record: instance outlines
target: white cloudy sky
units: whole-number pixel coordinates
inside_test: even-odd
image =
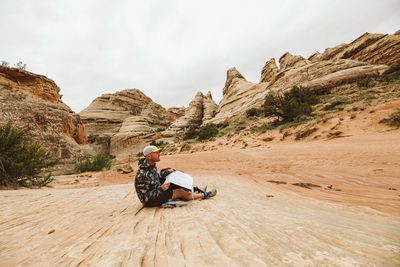
[[[282,0],[278,1],[192,0],[127,1],[117,0],[0,0],[0,59],[13,63],[21,60],[28,65],[27,70],[52,78],[61,89],[64,102],[77,112],[88,106],[93,99],[104,93],[110,93],[129,88],[137,88],[166,108],[173,106],[187,106],[197,91],[211,91],[216,102],[220,101],[226,77],[226,70],[234,65],[249,81],[258,82],[263,64],[273,56],[277,60],[286,51],[307,57],[314,52],[346,42],[350,42],[365,32],[392,33],[400,29],[400,0]]]

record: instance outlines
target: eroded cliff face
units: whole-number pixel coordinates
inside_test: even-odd
[[[138,89],[128,89],[111,94],[105,94],[97,98],[85,109],[80,114],[87,129],[89,142],[96,151],[104,153],[109,153],[119,156],[123,154],[126,155],[138,152],[150,141],[157,138],[160,134],[159,133],[169,126],[179,114],[179,110],[168,111],[160,105],[155,103],[148,97]]]
[[[328,48],[321,54],[317,52],[312,55],[307,59],[314,62],[324,60],[351,59],[365,62],[376,65],[392,65],[400,60],[400,31],[397,31],[394,35],[386,34],[378,34],[366,33],[361,36],[349,44],[342,44],[332,48]]]
[[[198,92],[195,96],[193,100],[190,102],[188,107],[185,111],[185,115],[181,117],[175,121],[173,123],[163,135],[166,136],[171,136],[176,132],[178,132],[187,128],[195,127],[199,127],[213,117],[217,109],[217,105],[212,98],[211,92],[208,92],[205,97],[202,92]]]
[[[60,159],[60,163],[65,164],[72,164],[87,154],[93,153],[88,146],[85,146],[87,139],[84,125],[79,115],[75,113],[66,105],[62,102],[59,87],[51,80],[44,76],[35,74],[24,70],[0,66],[0,123],[4,124],[10,121],[17,128],[26,132],[27,136],[31,137],[32,141],[40,144],[45,148],[53,152],[54,156]]]
[[[288,52],[283,55],[279,60],[280,69],[277,65],[274,58],[267,61],[261,72],[260,83],[252,83],[248,81],[234,68],[228,69],[225,86],[223,89],[223,97],[218,106],[215,116],[207,121],[209,123],[219,123],[225,121],[232,121],[245,114],[246,110],[253,107],[259,108],[263,103],[267,93],[271,91],[286,91],[296,85],[308,87],[312,90],[328,90],[334,87],[348,83],[352,83],[365,78],[374,78],[381,75],[388,67],[400,60],[400,30],[393,35],[381,34],[373,34],[367,33],[361,36],[349,44],[343,44],[330,48],[326,49],[324,53],[315,52],[307,59],[297,55],[292,55]]]

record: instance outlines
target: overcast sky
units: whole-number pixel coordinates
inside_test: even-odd
[[[197,92],[211,91],[217,105],[221,98],[228,68],[235,67],[250,81],[258,83],[262,67],[272,56],[278,61],[279,57],[286,52],[307,57],[315,51],[323,52],[325,48],[352,41],[365,32],[392,34],[400,28],[400,0],[323,0],[281,1],[187,0],[178,1],[162,0],[157,1],[53,0],[0,0],[0,58],[13,64],[21,60],[28,65],[26,70],[52,78],[60,88],[63,101],[75,111],[79,112],[90,104],[92,100],[104,93],[111,93],[130,88],[138,88],[154,101],[167,108],[173,106],[187,106]]]

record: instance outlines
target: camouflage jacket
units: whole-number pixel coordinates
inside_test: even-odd
[[[145,158],[141,158],[138,163],[139,168],[136,174],[135,181],[135,188],[139,199],[144,206],[146,203],[157,198],[163,191],[161,184],[165,181],[165,177],[169,174],[168,170],[162,170],[158,175],[156,165],[152,166],[148,164]]]

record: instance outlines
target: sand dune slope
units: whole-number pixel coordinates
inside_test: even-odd
[[[219,188],[219,193],[215,198],[203,201],[193,201],[188,206],[171,209],[149,208],[137,212],[140,206],[132,184],[76,189],[59,189],[0,191],[0,266],[194,266],[354,266],[400,266],[400,218],[376,211],[365,212],[362,208],[351,207],[274,191],[274,187],[268,188],[251,181],[222,175],[212,177],[204,175],[196,178],[196,182]],[[268,198],[266,194],[275,195]]]

